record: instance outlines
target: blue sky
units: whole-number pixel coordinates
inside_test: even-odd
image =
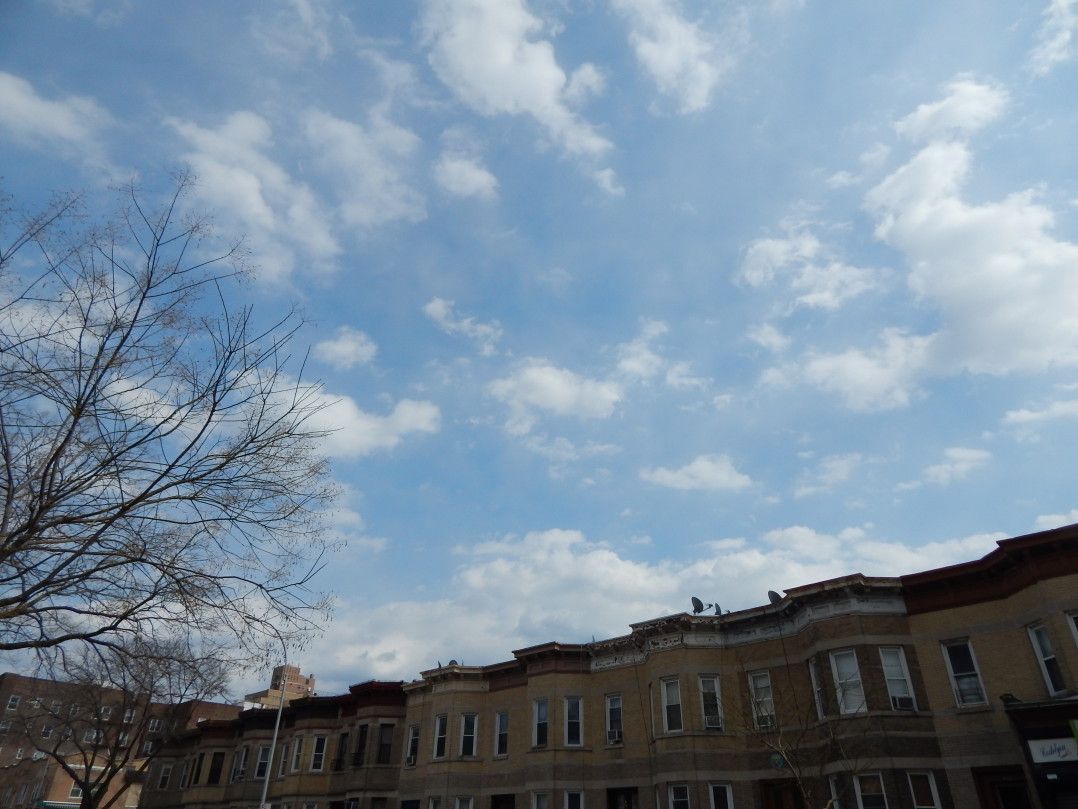
[[[167,190],[169,173],[187,167],[199,176],[191,207],[212,214],[221,237],[244,236],[260,271],[253,283],[230,293],[269,320],[296,304],[306,321],[299,337],[327,394],[326,424],[339,430],[325,447],[343,494],[328,526],[345,543],[318,583],[337,594],[336,622],[297,659],[329,691],[369,677],[410,679],[440,659],[489,664],[530,643],[620,635],[630,622],[685,609],[692,594],[733,609],[760,604],[772,590],[846,573],[894,575],[981,556],[999,538],[1078,521],[1078,314],[1078,4],[1074,0],[926,3],[639,0],[438,0],[365,4],[315,0],[180,4],[55,0],[6,5],[0,20],[0,161],[6,192],[30,208],[58,189],[81,189],[107,209],[109,185],[135,178],[149,196]]]

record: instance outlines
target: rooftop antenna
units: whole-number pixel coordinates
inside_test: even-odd
[[[777,604],[782,600],[782,596],[772,590],[768,590],[768,597],[772,605]]]

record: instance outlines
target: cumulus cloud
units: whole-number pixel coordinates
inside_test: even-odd
[[[78,158],[92,168],[110,171],[103,143],[103,135],[114,123],[112,116],[91,97],[70,95],[52,99],[40,95],[29,81],[13,74],[0,71],[0,131],[24,146],[58,152]]]
[[[278,0],[261,9],[252,19],[252,34],[267,52],[276,58],[297,61],[299,57],[311,55],[322,62],[334,53],[331,37],[333,28],[342,24],[343,19],[331,13],[327,0]]]
[[[1076,51],[1075,43],[1078,38],[1078,0],[1051,0],[1042,12],[1043,22],[1038,32],[1036,46],[1030,51],[1027,67],[1033,74],[1041,76],[1046,75],[1057,65],[1073,58]]]
[[[321,110],[311,110],[303,117],[307,141],[314,152],[314,164],[325,173],[335,189],[339,203],[339,214],[346,224],[369,228],[396,221],[417,222],[426,218],[425,201],[421,193],[413,187],[408,176],[420,146],[420,139],[415,133],[389,120],[387,104],[378,104],[363,125],[338,118]]]
[[[752,328],[751,327],[747,333],[748,338],[762,347],[774,352],[780,353],[786,350],[790,343],[790,339],[771,324],[762,324]]]
[[[794,491],[795,496],[799,498],[832,491],[836,486],[847,481],[850,477],[862,464],[863,458],[859,452],[842,454],[830,455],[822,459],[814,470],[803,472]]]
[[[447,151],[440,156],[433,169],[435,180],[443,190],[455,196],[489,200],[497,197],[498,183],[497,178],[476,158],[459,152]]]
[[[696,112],[708,107],[714,88],[735,63],[729,46],[722,52],[718,42],[697,23],[691,22],[685,18],[674,0],[614,0],[613,6],[629,23],[629,38],[637,60],[655,82],[661,92],[674,99],[680,113]]]
[[[759,239],[751,243],[746,252],[739,274],[740,280],[753,287],[768,286],[780,279],[786,280],[795,298],[795,305],[828,310],[835,310],[849,300],[874,288],[877,282],[875,270],[850,265],[834,257],[832,251],[807,229],[789,226],[786,237]]]
[[[1007,425],[1027,425],[1046,421],[1071,418],[1078,418],[1078,400],[1062,400],[1052,402],[1037,410],[1025,408],[1007,411],[1001,421]]]
[[[267,121],[252,112],[241,111],[233,114],[217,129],[203,128],[194,123],[173,118],[167,120],[193,150],[182,156],[199,178],[193,193],[232,227],[250,237],[254,260],[269,278],[282,281],[300,264],[325,271],[333,268],[341,249],[331,227],[332,215],[307,184],[292,178],[287,171],[267,154],[273,146],[272,131]]]
[[[639,475],[642,480],[666,487],[683,490],[739,491],[751,485],[753,480],[737,470],[727,455],[700,455],[683,467],[676,469],[661,467],[641,469]]]
[[[523,0],[428,0],[421,24],[425,43],[429,48],[429,61],[435,73],[460,101],[482,115],[527,115],[541,127],[549,138],[568,154],[585,158],[599,158],[611,148],[610,142],[572,108],[572,103],[580,100],[585,88],[596,89],[593,70],[575,74],[575,81],[570,80],[556,59],[553,44],[543,36],[543,22],[529,11]]]
[[[315,343],[314,353],[317,358],[339,370],[347,370],[357,365],[372,362],[377,352],[377,346],[371,338],[363,332],[347,326],[340,326],[333,338]]]
[[[921,480],[899,484],[896,488],[900,491],[915,489],[926,483],[945,487],[955,481],[966,478],[970,473],[987,465],[992,458],[992,454],[986,450],[962,447],[951,447],[944,450],[942,461],[923,468]]]
[[[351,459],[367,456],[378,451],[390,450],[398,446],[409,434],[431,434],[440,431],[441,417],[439,408],[431,402],[406,399],[399,400],[386,416],[365,412],[350,397],[319,392],[315,401],[323,407],[310,421],[311,427],[332,432],[323,442],[322,451],[329,457]]]
[[[529,359],[508,376],[491,383],[488,388],[490,394],[507,405],[510,412],[504,428],[511,434],[523,435],[529,432],[537,421],[537,412],[585,419],[608,418],[622,398],[622,389],[616,382],[591,379],[557,367],[542,359]]]
[[[831,535],[802,525],[770,530],[757,542],[735,537],[704,544],[701,555],[687,561],[638,562],[574,529],[552,529],[513,535],[460,548],[457,567],[446,579],[444,590],[425,600],[401,600],[369,608],[343,601],[332,629],[310,652],[320,660],[319,681],[341,687],[365,678],[413,679],[423,670],[452,659],[479,666],[511,658],[512,650],[548,641],[579,642],[625,634],[630,623],[690,609],[689,595],[700,594],[730,610],[766,604],[766,590],[791,587],[856,572],[887,576],[909,573],[980,557],[994,548],[1003,534],[985,534],[913,544],[873,537],[866,527],[850,527]]]
[[[914,111],[895,124],[896,131],[901,135],[915,141],[926,141],[952,136],[967,136],[983,128],[998,118],[1006,106],[1009,97],[1004,89],[961,75],[946,85],[946,94],[939,100],[919,105]]]
[[[1078,509],[1072,509],[1065,513],[1040,515],[1036,517],[1034,525],[1036,530],[1041,531],[1073,524],[1078,522]]]
[[[639,336],[628,342],[618,346],[618,370],[627,377],[643,380],[649,380],[661,371],[665,364],[664,359],[654,351],[651,344],[654,340],[668,332],[668,326],[660,321],[651,320],[643,322]]]
[[[446,334],[464,336],[474,341],[479,348],[481,355],[490,356],[495,353],[497,343],[502,337],[502,328],[498,321],[483,323],[470,316],[462,316],[455,314],[453,301],[436,297],[428,302],[423,308],[424,313]]]

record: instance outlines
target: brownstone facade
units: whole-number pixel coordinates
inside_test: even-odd
[[[580,645],[549,643],[514,652],[512,660],[487,666],[441,665],[408,684],[370,682],[353,687],[347,695],[296,700],[284,709],[276,751],[270,755],[276,711],[251,709],[232,722],[205,723],[167,751],[151,772],[141,803],[147,809],[256,809],[266,773],[272,809],[765,809],[838,806],[848,809],[1009,809],[1070,807],[1078,797],[1078,755],[1068,722],[1078,711],[1078,525],[1006,541],[980,561],[900,578],[847,577],[793,588],[767,606],[721,615],[673,615],[633,625],[625,636]]]

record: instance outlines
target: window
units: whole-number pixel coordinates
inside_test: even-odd
[[[172,764],[165,764],[161,767],[158,778],[157,787],[160,790],[168,788],[172,770]]]
[[[723,726],[719,681],[718,677],[714,675],[700,675],[699,680],[700,697],[705,729],[716,730],[722,730]]]
[[[248,751],[247,747],[242,747],[233,755],[233,764],[230,781],[233,782],[245,779],[246,775],[246,770]]]
[[[419,746],[419,725],[409,725],[406,759],[405,764],[410,766],[416,764]]]
[[[446,752],[447,719],[446,715],[437,715],[435,719],[434,741],[433,758],[437,759],[445,757]]]
[[[1078,612],[1074,613],[1069,613],[1067,616],[1068,623],[1076,644],[1078,644]]]
[[[532,809],[550,809],[549,793],[533,793]]]
[[[0,720],[0,733],[6,733],[10,731],[11,727],[11,720],[3,719],[5,720]]]
[[[622,699],[620,694],[611,694],[606,696],[606,718],[607,744],[621,744],[623,740],[622,731]]]
[[[205,753],[199,753],[196,762],[191,781],[192,785],[198,784],[200,780],[205,757]]]
[[[6,708],[8,711],[12,711],[17,710],[21,700],[21,696],[13,694],[9,698]]]
[[[584,809],[583,792],[578,790],[565,790],[564,809]]]
[[[316,802],[305,802],[303,805],[303,809],[317,809],[318,805]]]
[[[344,809],[359,809],[360,804],[360,800],[357,798],[347,799],[344,803]],[[283,805],[283,809],[288,809],[287,804]]]
[[[51,704],[50,711],[53,716],[59,716],[62,709],[62,702],[58,700],[54,700]]]
[[[669,809],[690,809],[689,789],[687,785],[683,784],[677,784],[669,786]]]
[[[854,780],[859,809],[887,809],[887,802],[880,773],[856,774]]]
[[[226,754],[222,751],[217,751],[212,753],[210,766],[208,774],[207,783],[211,785],[215,785],[220,783]]]
[[[509,718],[508,712],[497,712],[495,720],[495,747],[494,754],[497,756],[503,756],[508,754],[508,740]]]
[[[270,753],[271,751],[269,746],[259,746],[258,751],[258,756],[256,764],[255,778],[260,780],[265,778],[269,771],[270,763]],[[211,774],[212,772],[212,764],[211,766]]]
[[[358,735],[355,749],[353,755],[352,766],[360,766],[364,763],[365,757],[365,752],[368,734],[368,725],[365,724],[358,727]]]
[[[327,737],[323,736],[315,736],[313,739],[313,746],[311,755],[310,770],[313,772],[321,772],[324,766]]]
[[[940,801],[932,772],[910,772],[907,773],[914,809],[940,809]]]
[[[669,732],[679,732],[683,729],[681,709],[680,690],[679,680],[675,678],[661,680],[661,691],[664,714],[664,731]]]
[[[916,704],[907,667],[903,649],[899,647],[881,647],[879,651],[892,710],[916,710]]]
[[[460,737],[459,754],[463,757],[473,757],[475,753],[477,722],[477,715],[471,713],[461,714]]]
[[[709,788],[711,804],[711,809],[733,809],[733,803],[731,791],[731,786],[727,784],[711,784]]]
[[[470,796],[457,796],[455,800],[455,809],[473,809],[473,798]]]
[[[1042,624],[1029,627],[1028,632],[1049,694],[1055,696],[1064,690],[1065,685],[1060,667],[1052,646],[1046,627]]]
[[[104,706],[99,709],[99,719],[106,720],[110,719],[112,712],[112,706]]]
[[[129,742],[129,733],[126,731],[121,731],[117,737],[117,743],[118,747],[123,748],[127,746]]]
[[[985,704],[984,690],[976,664],[972,648],[967,638],[943,644],[944,654],[950,676],[957,706],[963,706]]]
[[[134,721],[135,709],[133,708],[127,708],[123,714],[122,720],[124,724],[130,724]]]
[[[546,747],[548,740],[548,701],[544,698],[534,700],[533,705],[533,747]]]
[[[41,733],[41,738],[45,739],[49,739],[53,734],[53,728],[49,725],[45,724],[42,728]]]
[[[343,732],[339,734],[337,747],[335,753],[333,767],[334,771],[339,771],[343,769],[345,760],[347,756],[349,736],[349,732]]]
[[[188,777],[189,763],[186,759],[182,764],[179,787],[184,790],[188,785]]]
[[[291,767],[291,772],[298,772],[301,766],[303,747],[303,737],[302,736],[295,738],[293,745]]]
[[[151,718],[148,723],[147,728],[149,732],[158,732],[161,728],[162,724],[160,718]]]
[[[564,703],[565,713],[565,746],[582,746],[582,698],[577,696],[565,697]]]
[[[774,727],[775,723],[775,714],[770,675],[768,671],[749,672],[749,684],[754,723],[756,728],[763,729]]]
[[[18,761],[22,759],[24,750],[22,747],[16,749],[14,758]]]
[[[81,799],[83,794],[83,790],[79,784],[74,781],[69,791],[69,798],[74,799]]]
[[[281,777],[285,775],[287,763],[288,762],[290,745],[286,742],[282,748],[282,753],[279,761],[278,776]]]
[[[428,800],[428,805],[427,809],[440,809],[440,798],[432,796]]]
[[[154,747],[154,740],[145,740],[142,745],[141,750],[142,755],[147,756],[153,753]]]
[[[392,745],[394,729],[394,725],[390,724],[380,724],[378,735],[378,746],[377,750],[376,763],[381,764],[390,764],[392,760]]]
[[[808,666],[813,695],[814,704],[818,720],[823,720],[825,714],[824,711],[823,692],[816,659],[814,657],[809,659]]]
[[[96,744],[100,740],[101,734],[99,730],[91,728],[86,730],[83,737],[83,742]]]
[[[828,783],[831,800],[832,809],[843,809],[841,798],[842,791],[838,775],[833,774],[828,777]]]
[[[867,708],[856,655],[853,649],[830,653],[831,666],[833,671],[837,702],[841,714],[847,714],[865,712]]]

